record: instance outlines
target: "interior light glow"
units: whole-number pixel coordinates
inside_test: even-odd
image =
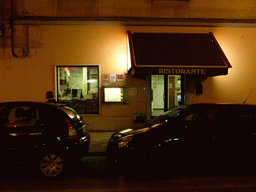
[[[127,69],[129,70],[131,67],[131,56],[130,51],[129,38],[128,33],[127,35]]]
[[[110,89],[105,88],[104,90],[105,92],[104,91],[105,97],[105,102],[122,102],[123,98],[123,96],[122,89],[120,88],[108,88]]]
[[[89,83],[93,83],[98,81],[95,79],[91,79],[86,81]]]

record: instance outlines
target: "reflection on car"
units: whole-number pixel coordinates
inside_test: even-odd
[[[0,103],[0,133],[1,157],[0,164],[6,168],[15,164],[28,164],[35,167],[32,170],[43,176],[50,177],[54,177],[59,176],[68,171],[74,171],[74,170],[84,156],[88,153],[90,141],[90,135],[87,131],[86,125],[80,115],[72,108],[65,106],[59,106],[55,104],[32,102],[7,102],[3,103]]]
[[[256,132],[256,105],[242,104],[194,104],[176,107],[142,124],[138,124],[126,129],[114,133],[109,140],[107,148],[107,156],[110,163],[115,164],[121,169],[136,170],[147,165],[147,169],[155,169],[156,171],[167,170],[171,173],[175,174],[180,172],[184,173],[188,172],[201,173],[205,171],[223,173],[234,170],[254,170],[255,162]]]

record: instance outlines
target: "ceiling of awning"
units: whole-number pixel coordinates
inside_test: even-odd
[[[129,42],[132,60],[131,75],[142,76],[152,74],[162,74],[185,75],[210,75],[208,76],[224,75],[228,74],[228,70],[231,66],[227,58],[212,33],[191,34],[189,33],[132,33],[128,31]]]

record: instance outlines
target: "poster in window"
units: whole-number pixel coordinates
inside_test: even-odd
[[[160,75],[162,76],[158,76],[158,84],[164,84],[164,76]]]
[[[116,74],[110,74],[110,82],[116,82]]]
[[[116,77],[117,77],[117,81],[123,81],[124,79],[124,75],[122,74],[117,74]]]

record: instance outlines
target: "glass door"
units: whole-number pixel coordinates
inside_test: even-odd
[[[152,92],[151,105],[151,116],[156,116],[172,108],[181,104],[181,76],[179,75],[151,75],[151,88]]]
[[[156,116],[163,113],[164,111],[164,75],[151,75],[151,87],[152,91],[151,108],[151,116]]]

